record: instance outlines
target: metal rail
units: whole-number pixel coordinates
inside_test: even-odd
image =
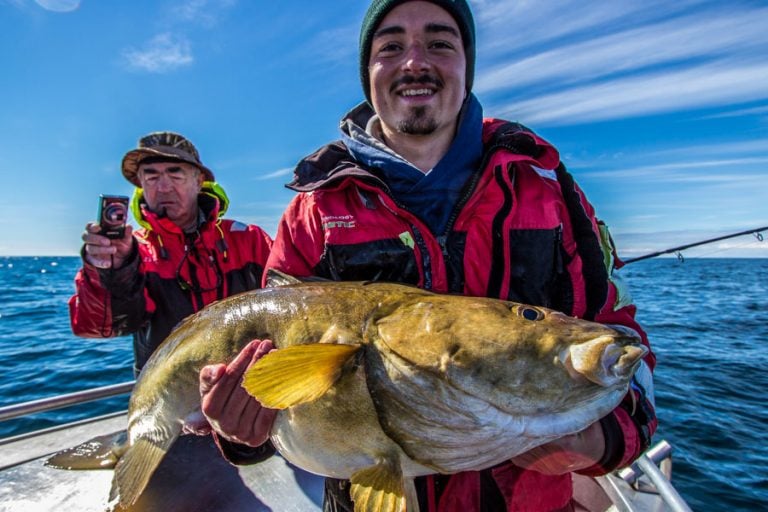
[[[668,479],[647,455],[642,454],[635,462],[638,466],[653,483],[663,499],[674,512],[693,512]]]
[[[117,384],[100,387],[72,393],[15,404],[8,406],[0,407],[0,421],[4,421],[18,417],[39,412],[43,412],[109,397],[130,393],[136,381],[130,381]]]

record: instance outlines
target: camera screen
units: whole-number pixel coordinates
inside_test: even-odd
[[[121,202],[110,202],[104,207],[102,220],[105,226],[120,226],[126,221],[127,209],[126,205]]]

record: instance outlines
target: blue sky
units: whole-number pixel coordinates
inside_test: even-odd
[[[245,0],[0,0],[0,175],[0,255],[73,255],[78,252],[83,224],[95,217],[99,193],[131,194],[131,186],[120,176],[120,160],[143,133],[173,129],[189,136],[232,199],[229,216],[261,225],[274,236],[278,219],[292,193],[283,187],[297,160],[338,136],[338,119],[362,99],[357,64],[357,36],[367,1]],[[556,145],[563,159],[612,231],[621,255],[630,257],[768,224],[768,4],[763,1],[584,1],[472,0],[479,35],[475,90],[487,115],[523,122]],[[768,231],[764,243],[750,235],[684,252],[685,256],[768,256]]]

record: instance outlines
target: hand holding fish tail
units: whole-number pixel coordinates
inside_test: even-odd
[[[552,441],[534,448],[511,459],[514,464],[529,470],[533,470],[548,475],[560,475],[588,468],[597,464],[602,458],[606,448],[606,442],[602,426],[599,421],[581,431]]]
[[[218,435],[229,441],[254,447],[260,446],[268,440],[270,431],[276,415],[276,411],[264,407],[241,387],[244,372],[255,362],[275,348],[270,340],[252,340],[229,365],[210,365],[203,368],[200,373],[201,409],[211,428]]]

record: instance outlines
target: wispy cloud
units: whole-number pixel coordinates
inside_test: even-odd
[[[359,27],[355,24],[322,31],[302,45],[301,51],[305,56],[308,55],[310,59],[323,64],[329,63],[346,65],[350,62],[356,62],[358,53],[357,39],[358,35]]]
[[[608,30],[676,16],[690,6],[701,4],[701,0],[681,0],[675,3],[662,0],[649,0],[645,2],[619,2],[608,0],[585,2],[574,0],[552,0],[545,2],[530,0],[471,0],[477,24],[482,27],[478,34],[484,51],[509,53],[550,42],[578,38],[594,38],[596,34],[603,34]]]
[[[578,87],[558,93],[548,94],[521,101],[513,101],[490,108],[501,115],[549,125],[565,125],[635,116],[658,114],[673,111],[722,105],[759,100],[768,97],[768,63],[760,62],[742,64],[725,61],[672,72],[657,72]]]
[[[280,178],[288,176],[292,174],[294,170],[294,167],[289,167],[285,168],[279,169],[278,170],[264,174],[258,175],[253,179],[260,180],[267,180],[276,178]]]
[[[706,176],[697,175],[695,179],[715,179],[734,180],[734,175],[741,174],[743,178],[749,176],[741,172],[746,166],[768,165],[768,156],[763,157],[710,160],[691,160],[680,162],[668,163],[616,170],[585,172],[581,172],[579,176],[588,177],[602,176],[610,173],[611,177],[634,178],[643,176],[660,174],[664,176],[671,176],[670,171],[701,170],[716,168],[725,170],[716,176]],[[761,178],[765,179],[768,174],[767,169]]]
[[[724,118],[748,116],[768,116],[768,105],[758,107],[742,109],[733,110],[707,116],[704,116],[705,119],[711,119]],[[764,148],[768,148],[767,144]]]
[[[717,155],[751,155],[755,154],[764,155],[768,155],[768,138],[761,138],[750,140],[742,140],[734,142],[703,144],[696,144],[653,151],[643,153],[646,159],[668,158],[681,158],[690,159],[692,154],[698,157]]]
[[[222,17],[236,5],[239,0],[181,0],[166,7],[164,14],[158,20],[167,30],[155,36],[141,49],[129,48],[122,53],[124,57],[132,69],[154,73],[165,73],[193,64],[195,60],[192,51],[192,45],[189,38],[179,33],[193,26],[202,27],[208,31],[217,27]],[[173,32],[167,31],[169,26]]]
[[[64,13],[76,10],[80,7],[81,0],[0,0],[0,4],[9,4],[14,7],[20,9],[26,9],[30,6],[36,5],[41,8],[53,12],[59,12]]]
[[[475,2],[481,22],[493,31],[495,43],[508,52],[496,58],[495,63],[479,70],[474,91],[490,96],[485,106],[495,115],[508,116],[543,125],[563,125],[702,108],[721,107],[768,99],[768,64],[762,56],[768,52],[768,32],[764,28],[764,20],[768,18],[768,9],[739,6],[720,11],[708,4],[699,2],[676,3],[671,9],[659,3],[630,6],[612,3],[596,7],[570,2],[554,2],[540,9],[529,2]],[[516,28],[506,34],[494,28],[505,18]],[[546,18],[550,13],[555,19],[566,14],[572,18],[560,24]],[[694,14],[685,13],[684,7],[701,4]],[[606,30],[602,25],[611,22],[611,30]],[[522,41],[519,28],[527,35]]]
[[[480,93],[502,88],[520,88],[533,84],[557,84],[561,86],[570,82],[583,82],[620,73],[653,68],[685,60],[730,56],[749,55],[750,50],[768,46],[768,35],[763,22],[768,16],[768,8],[758,12],[736,13],[729,16],[712,19],[711,14],[700,14],[633,29],[579,43],[571,44],[498,66],[486,71],[479,78],[475,89]]]
[[[198,24],[210,28],[216,26],[223,14],[237,4],[237,0],[186,0],[176,5],[172,6],[173,14],[173,18],[179,22]]]
[[[131,68],[152,73],[165,73],[192,64],[194,60],[191,50],[191,43],[184,37],[168,33],[164,33],[154,37],[142,49],[129,49],[124,52],[124,56]]]
[[[38,5],[47,10],[57,12],[70,12],[78,9],[80,5],[81,1],[79,0],[34,0]]]

